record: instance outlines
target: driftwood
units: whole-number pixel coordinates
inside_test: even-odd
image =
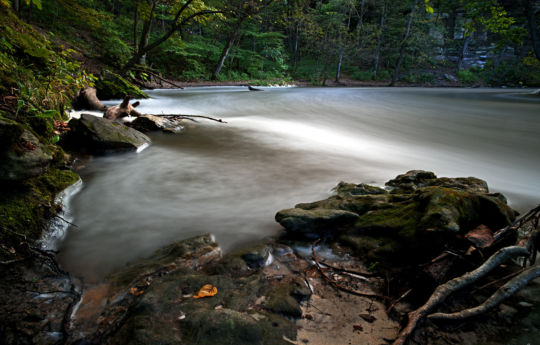
[[[95,88],[84,88],[86,89],[80,90],[73,102],[73,106],[76,110],[80,110],[85,109],[90,110],[105,111],[107,107],[99,100],[97,96],[97,92]]]
[[[195,121],[194,119],[199,118],[206,119],[222,123],[227,123],[227,122],[221,119],[219,119],[207,116],[199,115],[190,115],[170,114],[157,114],[154,116],[164,117],[170,119],[186,119],[190,120]],[[149,114],[152,115],[154,114]]]
[[[429,314],[451,294],[476,282],[497,267],[510,259],[521,257],[533,264],[539,244],[539,233],[540,205],[495,234],[495,243],[510,232],[521,232],[517,245],[505,247],[496,252],[478,268],[459,277],[453,279],[437,287],[429,299],[424,305],[408,314],[409,319],[408,323],[402,330],[392,345],[403,345],[419,324],[426,318],[433,320],[458,320],[480,314],[495,306],[527,284],[531,280],[540,276],[540,266],[534,266],[524,271],[501,287],[488,300],[476,307],[451,314],[439,313]]]

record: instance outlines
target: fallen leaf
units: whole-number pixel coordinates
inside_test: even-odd
[[[197,298],[196,299],[205,297],[209,297],[213,296],[217,294],[217,287],[215,287],[210,284],[206,284],[199,290],[198,294],[193,296],[193,298]]]

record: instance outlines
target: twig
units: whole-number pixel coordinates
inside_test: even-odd
[[[54,216],[56,217],[70,225],[71,225],[78,228],[79,227],[75,224],[67,220],[63,217],[58,214]]]
[[[387,314],[389,314],[394,307],[403,299],[409,295],[412,290],[413,289],[410,289],[407,291],[398,298],[398,299],[394,301],[386,311]]]
[[[365,297],[369,297],[383,299],[388,299],[388,297],[375,294],[364,293],[347,288],[339,284],[325,274],[319,262],[315,252],[315,245],[321,240],[319,239],[312,243],[312,254],[317,268],[320,273],[324,279],[328,281],[331,285],[340,290],[359,296]]]
[[[158,116],[169,118],[177,118],[184,119],[197,118],[201,118],[211,120],[222,123],[226,123],[228,122],[221,120],[223,119],[219,119],[207,116],[199,115],[183,115],[167,114],[164,114],[160,115],[155,115]]]
[[[380,276],[380,274],[374,273],[361,272],[357,271],[340,268],[333,265],[327,263],[322,260],[319,260],[320,264],[324,266],[326,266],[332,269],[337,271],[351,274],[368,277],[373,277]]]

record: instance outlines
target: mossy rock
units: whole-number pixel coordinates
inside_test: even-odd
[[[21,240],[21,236],[25,236],[29,240],[37,240],[41,235],[42,230],[50,218],[58,211],[54,203],[55,198],[58,193],[79,180],[79,176],[71,171],[52,168],[42,175],[37,177],[14,183],[12,182],[1,184],[0,203],[0,240],[6,247],[11,244],[18,245]],[[0,256],[9,255],[3,251]],[[15,236],[14,232],[20,234]]]
[[[136,86],[131,83],[126,79],[118,74],[110,71],[106,71],[96,82],[95,86],[97,90],[97,96],[100,100],[119,99],[123,99],[127,94],[133,98],[148,98],[148,96]]]
[[[282,225],[287,231],[290,236],[295,237],[301,237],[309,239],[314,239],[328,235],[339,230],[353,225],[358,218],[358,215],[352,212],[336,209],[329,209],[319,208],[307,210],[299,208],[293,208],[280,211],[275,216],[276,221]]]
[[[134,151],[151,143],[151,139],[144,134],[134,129],[128,127],[118,122],[113,122],[106,119],[88,114],[82,114],[80,119],[74,119],[70,120],[69,125],[71,129],[64,138],[62,138],[61,144],[68,149],[79,152],[95,154],[105,154],[115,152],[130,151]]]
[[[48,168],[53,159],[52,153],[47,146],[41,143],[39,139],[29,130],[22,125],[14,121],[0,117],[0,131],[2,147],[0,154],[0,180],[21,180],[37,176],[45,172]]]
[[[306,286],[303,280],[299,278],[296,278],[290,281],[282,281],[275,286],[271,287],[269,291],[266,292],[267,296],[264,306],[267,310],[289,317],[296,318],[300,318],[302,315],[302,311],[299,302],[303,300],[308,299],[311,294],[311,290]]]
[[[414,170],[398,176],[386,184],[393,189],[390,194],[378,187],[341,182],[335,189],[336,194],[324,200],[296,205],[296,208],[278,212],[276,218],[288,231],[305,232],[334,239],[353,248],[356,254],[372,261],[383,261],[395,265],[420,262],[434,255],[438,255],[446,243],[463,235],[481,225],[497,230],[511,223],[518,214],[506,204],[506,199],[501,194],[489,194],[486,181],[473,177],[461,178],[437,178],[432,172]],[[327,215],[333,215],[338,210],[352,213],[357,216],[354,224],[340,223]]]

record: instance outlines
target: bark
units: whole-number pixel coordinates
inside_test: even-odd
[[[294,52],[294,69],[296,72],[298,57],[298,45],[299,29],[299,25],[297,22],[296,27],[295,33]]]
[[[498,305],[507,298],[511,296],[518,291],[532,280],[540,276],[540,265],[531,267],[520,274],[505,284],[500,288],[489,298],[482,304],[476,307],[453,313],[435,313],[428,316],[428,319],[433,320],[460,320],[482,314]]]
[[[379,30],[379,34],[377,38],[377,45],[375,58],[373,74],[372,79],[375,81],[378,70],[380,58],[381,49],[382,41],[382,36],[384,28],[385,19],[386,5],[386,0],[384,0],[383,3],[380,22]]]
[[[138,4],[136,1],[135,5],[134,16],[133,36],[134,47],[134,51],[138,51],[138,21],[139,17],[138,12]]]
[[[345,45],[343,42],[342,35],[341,30],[339,34],[340,48],[336,73],[336,77],[335,82],[339,84],[340,79],[342,63],[344,52]],[[348,19],[347,24],[347,32],[349,31],[351,18],[351,12],[349,11]]]
[[[460,54],[457,65],[457,71],[461,70],[463,66],[463,61],[465,57],[471,38],[470,34],[469,36],[466,37]]]
[[[535,8],[532,0],[526,0],[524,11],[525,15],[527,18],[527,24],[532,44],[535,54],[538,60],[540,60],[540,35],[537,26],[535,16]]]
[[[474,283],[486,275],[501,264],[512,258],[530,255],[526,248],[519,246],[509,246],[501,249],[491,256],[486,262],[476,269],[461,276],[453,279],[444,284],[438,286],[428,300],[424,305],[408,314],[409,319],[408,323],[398,336],[392,345],[404,345],[409,337],[413,332],[421,321],[436,307],[445,300],[449,295]]]
[[[405,33],[401,44],[399,56],[396,65],[390,86],[394,86],[398,76],[399,72],[400,65],[407,45],[407,40],[409,36],[410,32],[410,30],[413,20],[418,0],[414,0],[409,19],[407,25],[406,31]]]
[[[156,6],[155,0],[152,4],[149,16],[149,18],[144,21],[144,23],[140,41],[138,45],[137,59],[136,63],[143,65],[145,64],[146,51],[145,49],[148,44],[149,37],[151,30],[155,8]]]
[[[233,45],[238,35],[239,30],[242,24],[246,17],[242,16],[242,17],[238,18],[237,22],[234,27],[230,37],[225,46],[222,52],[214,73],[212,76],[212,80],[216,80],[223,67],[225,61],[231,48]]]

